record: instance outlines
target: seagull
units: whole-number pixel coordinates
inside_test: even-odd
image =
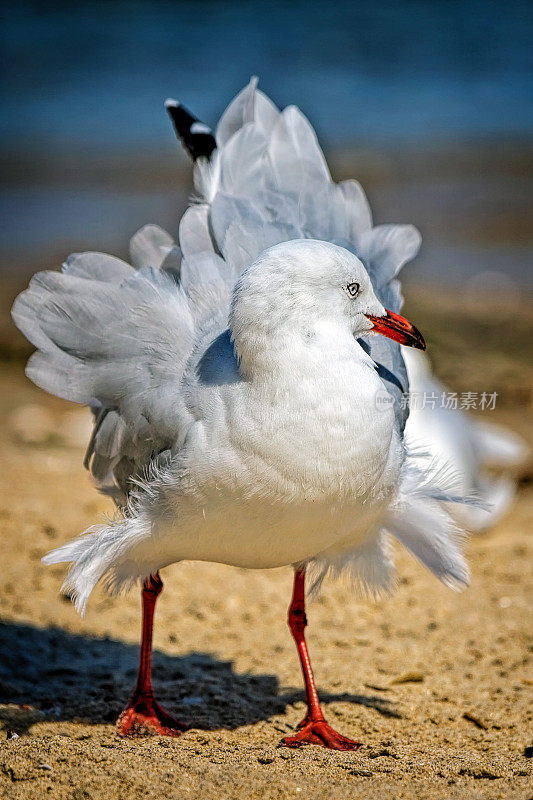
[[[402,400],[409,386],[401,348],[425,349],[423,335],[400,314],[402,299],[397,273],[418,251],[421,235],[410,225],[374,225],[365,195],[357,181],[333,182],[312,126],[295,106],[279,110],[252,80],[228,106],[214,133],[175,100],[165,103],[178,134],[194,161],[194,196],[180,223],[178,242],[156,225],[145,226],[131,240],[131,264],[103,253],[71,254],[60,271],[39,272],[13,305],[14,322],[37,349],[25,368],[30,380],[50,393],[90,407],[95,421],[85,461],[99,489],[115,498],[118,515],[44,556],[44,564],[71,563],[64,587],[83,614],[92,589],[101,579],[111,594],[141,584],[143,613],[139,671],[133,693],[117,724],[120,737],[154,733],[177,737],[187,726],[164,710],[156,700],[151,679],[152,630],[156,600],[162,589],[161,568],[185,560],[216,562],[252,569],[293,566],[295,583],[287,617],[303,673],[308,710],[296,732],[279,743],[292,748],[312,743],[336,750],[354,750],[361,744],[332,729],[321,710],[306,643],[306,591],[318,591],[326,576],[347,575],[356,590],[372,597],[388,593],[394,584],[391,536],[397,539],[450,588],[466,586],[469,571],[462,554],[460,532],[448,508],[462,499],[439,478],[441,465],[430,466],[407,449],[404,434],[408,410]]]
[[[475,496],[479,501],[475,504],[459,504],[454,507],[454,516],[459,523],[473,533],[483,532],[490,528],[508,511],[514,497],[518,469],[525,464],[529,451],[525,441],[518,435],[502,426],[472,418],[462,409],[454,406],[453,396],[435,376],[428,355],[418,350],[408,349],[403,352],[409,383],[409,390],[415,400],[410,406],[410,412],[405,428],[405,438],[408,448],[419,450],[421,458],[425,459],[429,467],[433,461],[447,465],[455,477],[456,492],[464,496]],[[446,402],[447,395],[452,401]]]

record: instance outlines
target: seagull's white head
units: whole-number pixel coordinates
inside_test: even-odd
[[[285,338],[299,336],[310,338],[319,326],[341,327],[357,337],[375,331],[401,342],[423,349],[425,344],[421,334],[404,318],[385,309],[376,297],[368,274],[362,262],[350,251],[328,242],[302,238],[278,244],[266,250],[243,272],[235,287],[230,318],[230,325],[238,354],[242,357],[246,350],[255,350],[263,344],[272,347],[280,346]]]

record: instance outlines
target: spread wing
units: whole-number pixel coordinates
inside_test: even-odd
[[[180,138],[195,161],[194,174],[197,202],[187,210],[180,227],[180,244],[185,254],[218,253],[224,259],[230,280],[234,280],[266,247],[295,238],[310,238],[330,241],[351,250],[362,260],[369,273],[377,296],[386,307],[398,313],[403,303],[397,276],[403,265],[417,254],[421,240],[418,231],[411,225],[373,225],[369,206],[361,186],[352,180],[334,183],[311,125],[297,107],[291,106],[280,112],[258,88],[255,78],[232,102],[220,120],[215,136],[175,101],[167,101],[167,107]],[[399,345],[384,337],[370,336],[361,341],[377,364],[378,371],[394,399],[399,426],[403,428],[408,413],[401,396],[408,388],[407,376]]]
[[[223,337],[232,290],[238,276],[265,248],[287,240],[306,237],[331,241],[352,250],[365,263],[380,301],[397,312],[402,302],[396,273],[417,252],[421,237],[410,225],[373,226],[370,210],[362,189],[355,180],[334,184],[311,125],[293,105],[280,112],[257,87],[255,78],[229,105],[214,135],[178,103],[166,102],[177,132],[194,159],[195,198],[179,225],[179,246],[158,226],[146,226],[131,241],[131,265],[106,254],[86,253],[70,256],[60,272],[40,272],[16,301],[12,314],[18,327],[38,349],[28,363],[27,375],[39,386],[61,397],[91,406],[96,422],[85,460],[100,487],[123,503],[134,478],[152,461],[180,444],[192,420],[183,399],[184,379],[209,369],[204,352],[218,341],[231,359],[231,348]],[[399,346],[386,338],[369,336],[365,344],[396,402],[398,423],[403,427],[406,413],[398,400],[408,385]]]
[[[229,290],[217,272],[217,257],[197,259],[193,257],[185,268],[182,256],[170,236],[156,226],[146,226],[134,236],[131,243],[131,265],[100,252],[71,255],[60,272],[43,272],[34,276],[27,290],[18,297],[13,308],[13,318],[18,327],[38,349],[28,362],[27,374],[38,386],[60,397],[90,406],[94,414],[95,424],[85,461],[100,487],[123,503],[132,479],[152,460],[177,444],[188,428],[188,415],[180,388],[185,367],[196,345],[203,319],[228,304]]]

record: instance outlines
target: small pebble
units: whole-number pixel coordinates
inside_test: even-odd
[[[266,753],[260,753],[257,757],[257,761],[261,764],[269,764],[274,762],[275,761],[275,757],[273,754],[264,752]]]
[[[420,672],[408,672],[396,678],[391,681],[391,685],[395,685],[409,683],[419,683],[424,681],[424,674]]]
[[[488,726],[486,723],[477,716],[469,712],[463,713],[463,718],[468,721],[472,722],[475,726],[483,730],[487,730]]]

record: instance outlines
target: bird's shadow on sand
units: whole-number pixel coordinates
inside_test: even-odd
[[[0,703],[12,704],[0,710],[0,723],[20,733],[39,719],[86,722],[90,724],[114,722],[122,710],[135,682],[139,647],[106,637],[100,638],[70,633],[55,627],[40,629],[24,624],[0,623]],[[274,674],[243,674],[235,671],[231,662],[221,660],[210,654],[193,652],[185,656],[175,656],[155,650],[153,661],[154,684],[158,698],[170,712],[201,729],[232,729],[283,713],[289,705],[304,699],[303,691],[292,690],[280,694],[278,680]],[[326,702],[341,701],[366,706],[383,715],[400,718],[392,703],[385,698],[345,693],[330,694],[322,692],[320,697]]]

